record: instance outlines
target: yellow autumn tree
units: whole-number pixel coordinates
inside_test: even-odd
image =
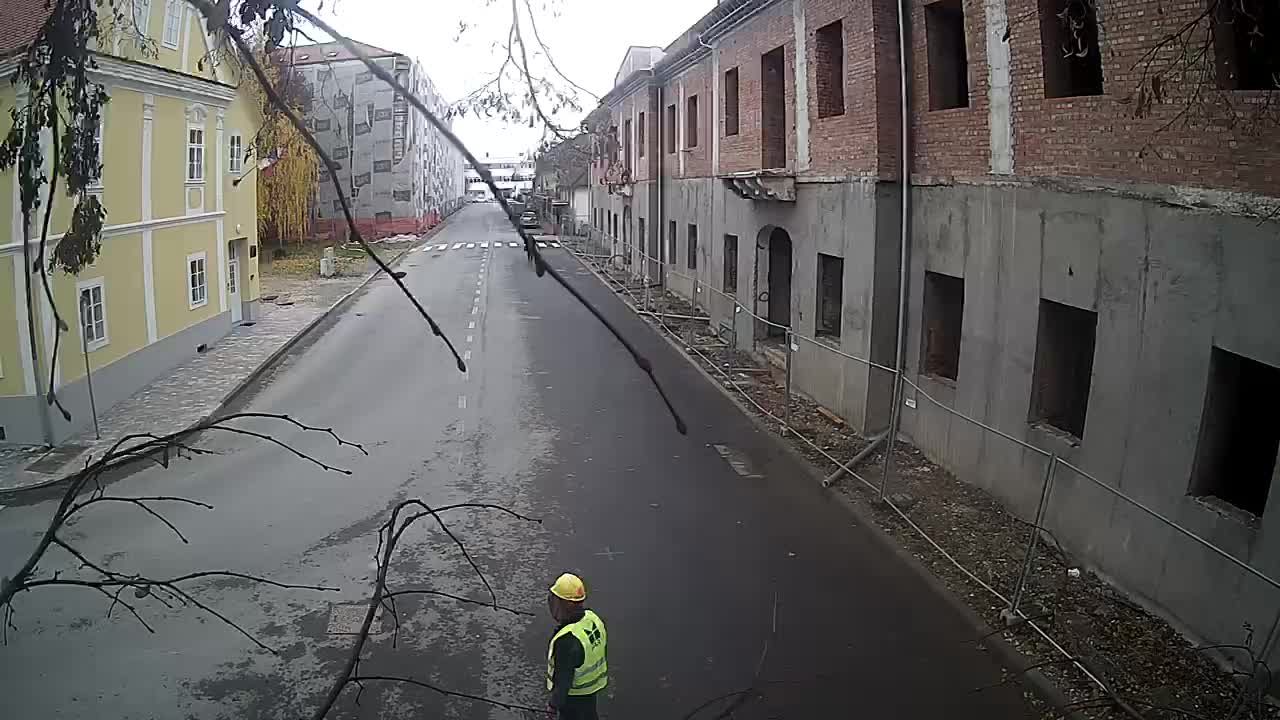
[[[257,82],[251,82],[263,121],[254,144],[259,169],[257,183],[258,213],[260,236],[282,246],[289,242],[301,242],[309,231],[312,207],[319,173],[319,158],[300,133],[271,101]],[[300,116],[306,112],[311,101],[310,94],[300,74],[284,65],[278,54],[269,54],[259,51],[258,58],[278,93]]]

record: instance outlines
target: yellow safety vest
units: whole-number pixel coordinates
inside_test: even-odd
[[[606,687],[608,681],[607,674],[608,669],[606,656],[607,634],[603,621],[592,610],[586,610],[583,617],[577,622],[565,625],[551,639],[548,655],[546,675],[547,687],[549,691],[553,689],[554,657],[555,642],[564,635],[570,633],[578,640],[584,651],[584,659],[581,665],[575,669],[572,683],[568,694],[572,696],[583,696],[593,694]]]

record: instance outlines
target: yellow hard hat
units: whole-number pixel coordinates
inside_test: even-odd
[[[583,581],[576,575],[569,573],[563,573],[550,588],[550,592],[561,599],[572,602],[583,602],[586,597],[586,590]]]

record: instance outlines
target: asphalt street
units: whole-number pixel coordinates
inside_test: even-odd
[[[0,648],[0,717],[27,720],[62,718],[308,718],[347,656],[351,615],[370,592],[378,527],[398,501],[416,497],[434,505],[468,501],[496,503],[542,520],[534,524],[491,511],[456,511],[445,517],[504,604],[533,614],[525,617],[439,598],[401,597],[399,633],[386,614],[364,655],[362,674],[408,676],[456,691],[540,707],[547,640],[546,587],[564,569],[581,573],[609,630],[610,687],[600,709],[609,720],[683,718],[708,701],[754,685],[757,691],[736,713],[740,718],[1026,718],[1032,716],[1015,685],[974,692],[1002,677],[963,619],[815,484],[803,468],[561,249],[547,247],[545,255],[647,354],[690,426],[681,437],[648,381],[606,329],[549,277],[537,278],[496,205],[472,205],[402,265],[408,285],[470,361],[469,373],[459,373],[444,346],[385,276],[293,351],[240,402],[246,410],[286,413],[365,445],[367,457],[326,438],[258,420],[245,423],[353,474],[327,472],[274,445],[245,437],[207,436],[202,443],[218,453],[136,473],[110,487],[112,494],[178,495],[214,505],[214,511],[178,505],[165,512],[190,542],[132,507],[97,507],[69,531],[89,556],[119,571],[161,576],[200,570],[236,570],[286,582],[335,586],[338,592],[279,589],[236,580],[192,584],[192,592],[278,651],[267,653],[197,608],[169,609],[149,598],[137,601],[154,634],[89,590],[48,588],[21,596],[7,646]],[[406,534],[390,570],[393,589],[428,588],[484,600],[485,587],[445,533],[424,523]],[[520,714],[402,684],[369,683],[357,699],[352,687],[331,718],[512,718]],[[54,507],[45,501],[0,509],[0,572],[11,572],[25,556]],[[712,445],[742,452],[750,472],[740,475]],[[68,556],[51,553],[42,571],[76,571]],[[695,716],[712,718],[727,705],[722,699]]]

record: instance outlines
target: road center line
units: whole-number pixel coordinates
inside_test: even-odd
[[[463,355],[464,362],[470,361],[472,356],[471,350],[466,350]]]
[[[468,329],[475,329],[476,323],[475,321],[470,321]]]
[[[458,405],[459,409],[465,409],[467,406],[467,399],[465,395],[460,395],[458,399]]]
[[[467,337],[466,342],[468,343],[472,343],[474,338],[474,336],[470,334]]]

